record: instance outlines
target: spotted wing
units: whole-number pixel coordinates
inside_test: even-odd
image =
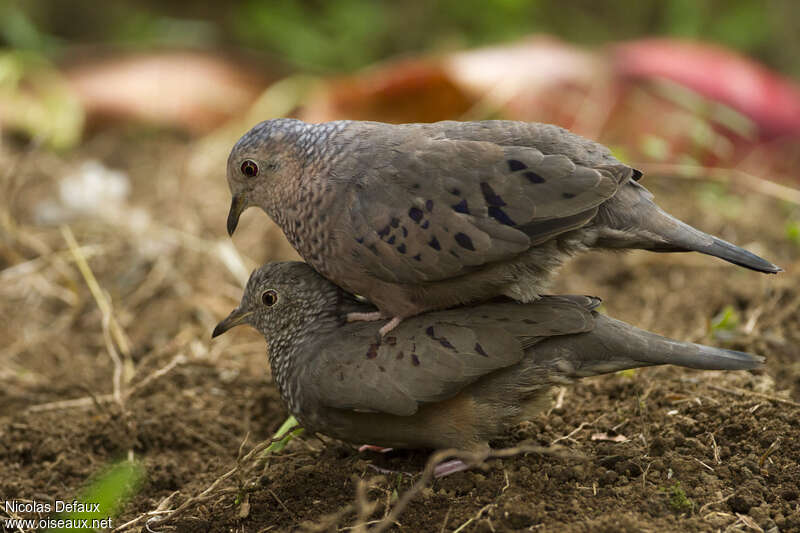
[[[380,342],[376,342],[377,324],[351,324],[339,332],[333,340],[325,338],[319,354],[309,368],[314,370],[306,390],[315,391],[318,401],[326,407],[404,415],[412,415],[421,404],[442,401],[455,395],[469,384],[496,370],[516,364],[525,356],[526,350],[547,337],[584,332],[593,329],[594,319],[590,309],[598,300],[581,297],[575,299],[546,297],[532,304],[503,303],[483,305],[421,315],[405,321]]]
[[[490,264],[508,260],[557,235],[586,224],[597,213],[597,207],[616,193],[620,178],[604,168],[592,168],[574,163],[569,157],[560,154],[548,155],[533,147],[501,146],[490,142],[431,138],[413,135],[398,146],[386,150],[382,162],[362,161],[362,171],[354,186],[349,189],[348,204],[352,255],[366,272],[386,281],[401,283],[417,283],[451,278]]]

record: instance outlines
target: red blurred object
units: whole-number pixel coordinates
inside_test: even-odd
[[[410,59],[385,64],[349,77],[335,79],[327,83],[306,106],[302,114],[304,120],[318,122],[338,119],[371,120],[400,123],[407,122],[431,122],[459,117],[474,104],[474,99],[455,83],[438,60]]]
[[[616,45],[612,50],[612,57],[617,74],[623,78],[644,79],[667,79],[686,87],[707,98],[724,104],[748,117],[757,125],[760,137],[767,139],[783,136],[800,136],[800,87],[752,60],[729,50],[707,43],[682,41],[673,39],[648,39]]]

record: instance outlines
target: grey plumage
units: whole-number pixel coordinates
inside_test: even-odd
[[[227,230],[233,234],[242,210],[257,204],[279,225],[302,257],[320,273],[348,291],[365,296],[387,315],[403,317],[502,295],[529,302],[541,295],[553,271],[570,255],[588,248],[642,248],[661,252],[698,251],[762,272],[776,273],[781,269],[758,256],[693,228],[666,214],[652,202],[652,195],[637,182],[642,173],[616,160],[605,147],[552,125],[503,121],[392,125],[372,122],[339,121],[314,125],[291,119],[264,121],[242,137],[230,153],[227,176],[233,197]]]
[[[672,364],[701,369],[739,370],[757,368],[764,360],[759,356],[667,339],[594,312],[600,300],[583,296],[546,296],[526,305],[503,298],[478,305],[428,313],[405,320],[385,338],[375,341],[379,324],[366,322],[346,323],[346,314],[371,309],[325,279],[305,263],[270,263],[252,273],[239,307],[214,330],[214,337],[239,324],[248,323],[262,333],[268,342],[272,375],[289,410],[309,429],[349,441],[398,447],[479,448],[514,424],[531,416],[543,405],[551,385],[608,372],[651,365]]]

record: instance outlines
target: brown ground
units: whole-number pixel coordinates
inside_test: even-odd
[[[244,452],[271,435],[286,416],[267,371],[263,339],[241,329],[212,342],[209,331],[239,300],[241,275],[261,261],[294,257],[266,216],[251,210],[242,219],[235,246],[248,254],[239,272],[223,228],[229,198],[221,169],[231,138],[225,133],[193,145],[163,134],[142,142],[140,133],[98,137],[76,153],[64,157],[0,144],[2,242],[0,250],[0,499],[73,499],[90,477],[112,461],[131,455],[145,467],[145,481],[114,523],[120,525],[154,509],[174,491],[161,510],[174,509],[234,467],[245,436]],[[700,255],[594,254],[581,257],[562,274],[556,290],[602,295],[608,314],[669,336],[761,353],[769,358],[765,371],[750,373],[695,372],[665,367],[591,379],[564,391],[559,406],[518,428],[495,447],[559,444],[570,456],[531,454],[491,460],[485,469],[455,474],[424,488],[397,520],[397,531],[800,531],[800,248],[786,237],[786,221],[800,218],[797,208],[743,189],[720,191],[704,183],[648,177],[661,205],[691,223],[765,255],[787,269],[781,276],[766,277]],[[419,478],[427,457],[425,452],[359,453],[350,445],[310,438],[298,440],[263,464],[242,463],[242,468],[166,523],[150,524],[155,531],[231,531],[344,530],[362,520],[378,521]],[[121,401],[112,399],[114,367],[103,332],[104,318],[58,226],[35,222],[36,204],[57,195],[56,182],[91,157],[130,174],[133,194],[109,215],[81,216],[68,222],[123,332],[107,328],[120,361]],[[726,340],[711,336],[710,323],[727,305],[735,309],[739,321]],[[625,436],[624,442],[592,439],[600,433]],[[359,478],[367,483],[366,499],[355,497]],[[144,530],[144,518],[130,529]],[[78,398],[78,405],[58,403]]]

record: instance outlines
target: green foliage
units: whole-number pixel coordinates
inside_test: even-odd
[[[740,315],[732,305],[726,305],[720,313],[715,316],[711,321],[710,327],[712,336],[717,339],[725,341],[730,340],[735,337],[740,323]]]
[[[791,220],[786,223],[786,236],[788,240],[796,246],[800,246],[800,221],[796,220]]]
[[[655,161],[663,161],[670,155],[670,147],[667,141],[660,137],[653,135],[645,135],[640,142],[640,148],[643,154]]]
[[[693,512],[695,507],[694,501],[687,496],[679,481],[675,481],[673,485],[669,487],[661,487],[659,491],[669,496],[669,504],[672,509],[677,512]]]
[[[137,492],[144,475],[143,468],[137,463],[129,461],[120,461],[95,477],[80,497],[78,501],[85,504],[98,504],[97,511],[71,511],[56,517],[60,519],[78,521],[82,519],[88,520],[91,525],[92,519],[101,520],[115,516],[126,502]],[[53,529],[48,531],[91,532],[95,530],[90,527],[88,528]]]
[[[743,209],[743,203],[741,197],[735,194],[731,194],[727,185],[718,183],[704,183],[698,187],[698,197],[700,204],[705,210],[719,213],[726,218],[731,219],[737,218],[741,213]]]
[[[68,42],[114,43],[129,46],[216,46],[230,44],[271,52],[304,69],[327,71],[353,70],[390,56],[447,50],[513,40],[534,33],[547,33],[578,44],[597,44],[647,36],[667,35],[713,41],[750,53],[779,68],[800,74],[800,56],[794,53],[797,43],[795,22],[800,16],[800,3],[790,0],[774,0],[768,4],[753,0],[639,0],[635,2],[597,2],[593,0],[558,2],[543,0],[437,0],[407,0],[399,3],[389,0],[234,0],[225,4],[168,0],[159,3],[122,0],[105,4],[101,11],[92,0],[53,2],[46,0],[0,0],[0,44],[52,54]]]
[[[305,429],[297,427],[299,423],[294,416],[289,416],[273,436],[273,439],[280,438],[280,440],[274,442],[267,447],[262,454],[262,456],[281,451],[287,446],[289,442],[303,433]]]
[[[290,0],[280,0],[272,2],[250,0],[240,4],[234,30],[246,41],[268,47],[279,52],[289,61],[302,66],[313,68],[331,68],[349,70],[377,60],[382,53],[377,38],[386,31],[387,20],[384,5],[379,2],[360,0],[343,0],[335,2],[298,2]]]
[[[79,140],[82,132],[84,119],[83,111],[77,99],[59,73],[43,55],[30,51],[0,51],[0,116],[0,120],[5,128],[22,132],[34,139],[39,140],[56,149],[66,149],[75,146]]]

